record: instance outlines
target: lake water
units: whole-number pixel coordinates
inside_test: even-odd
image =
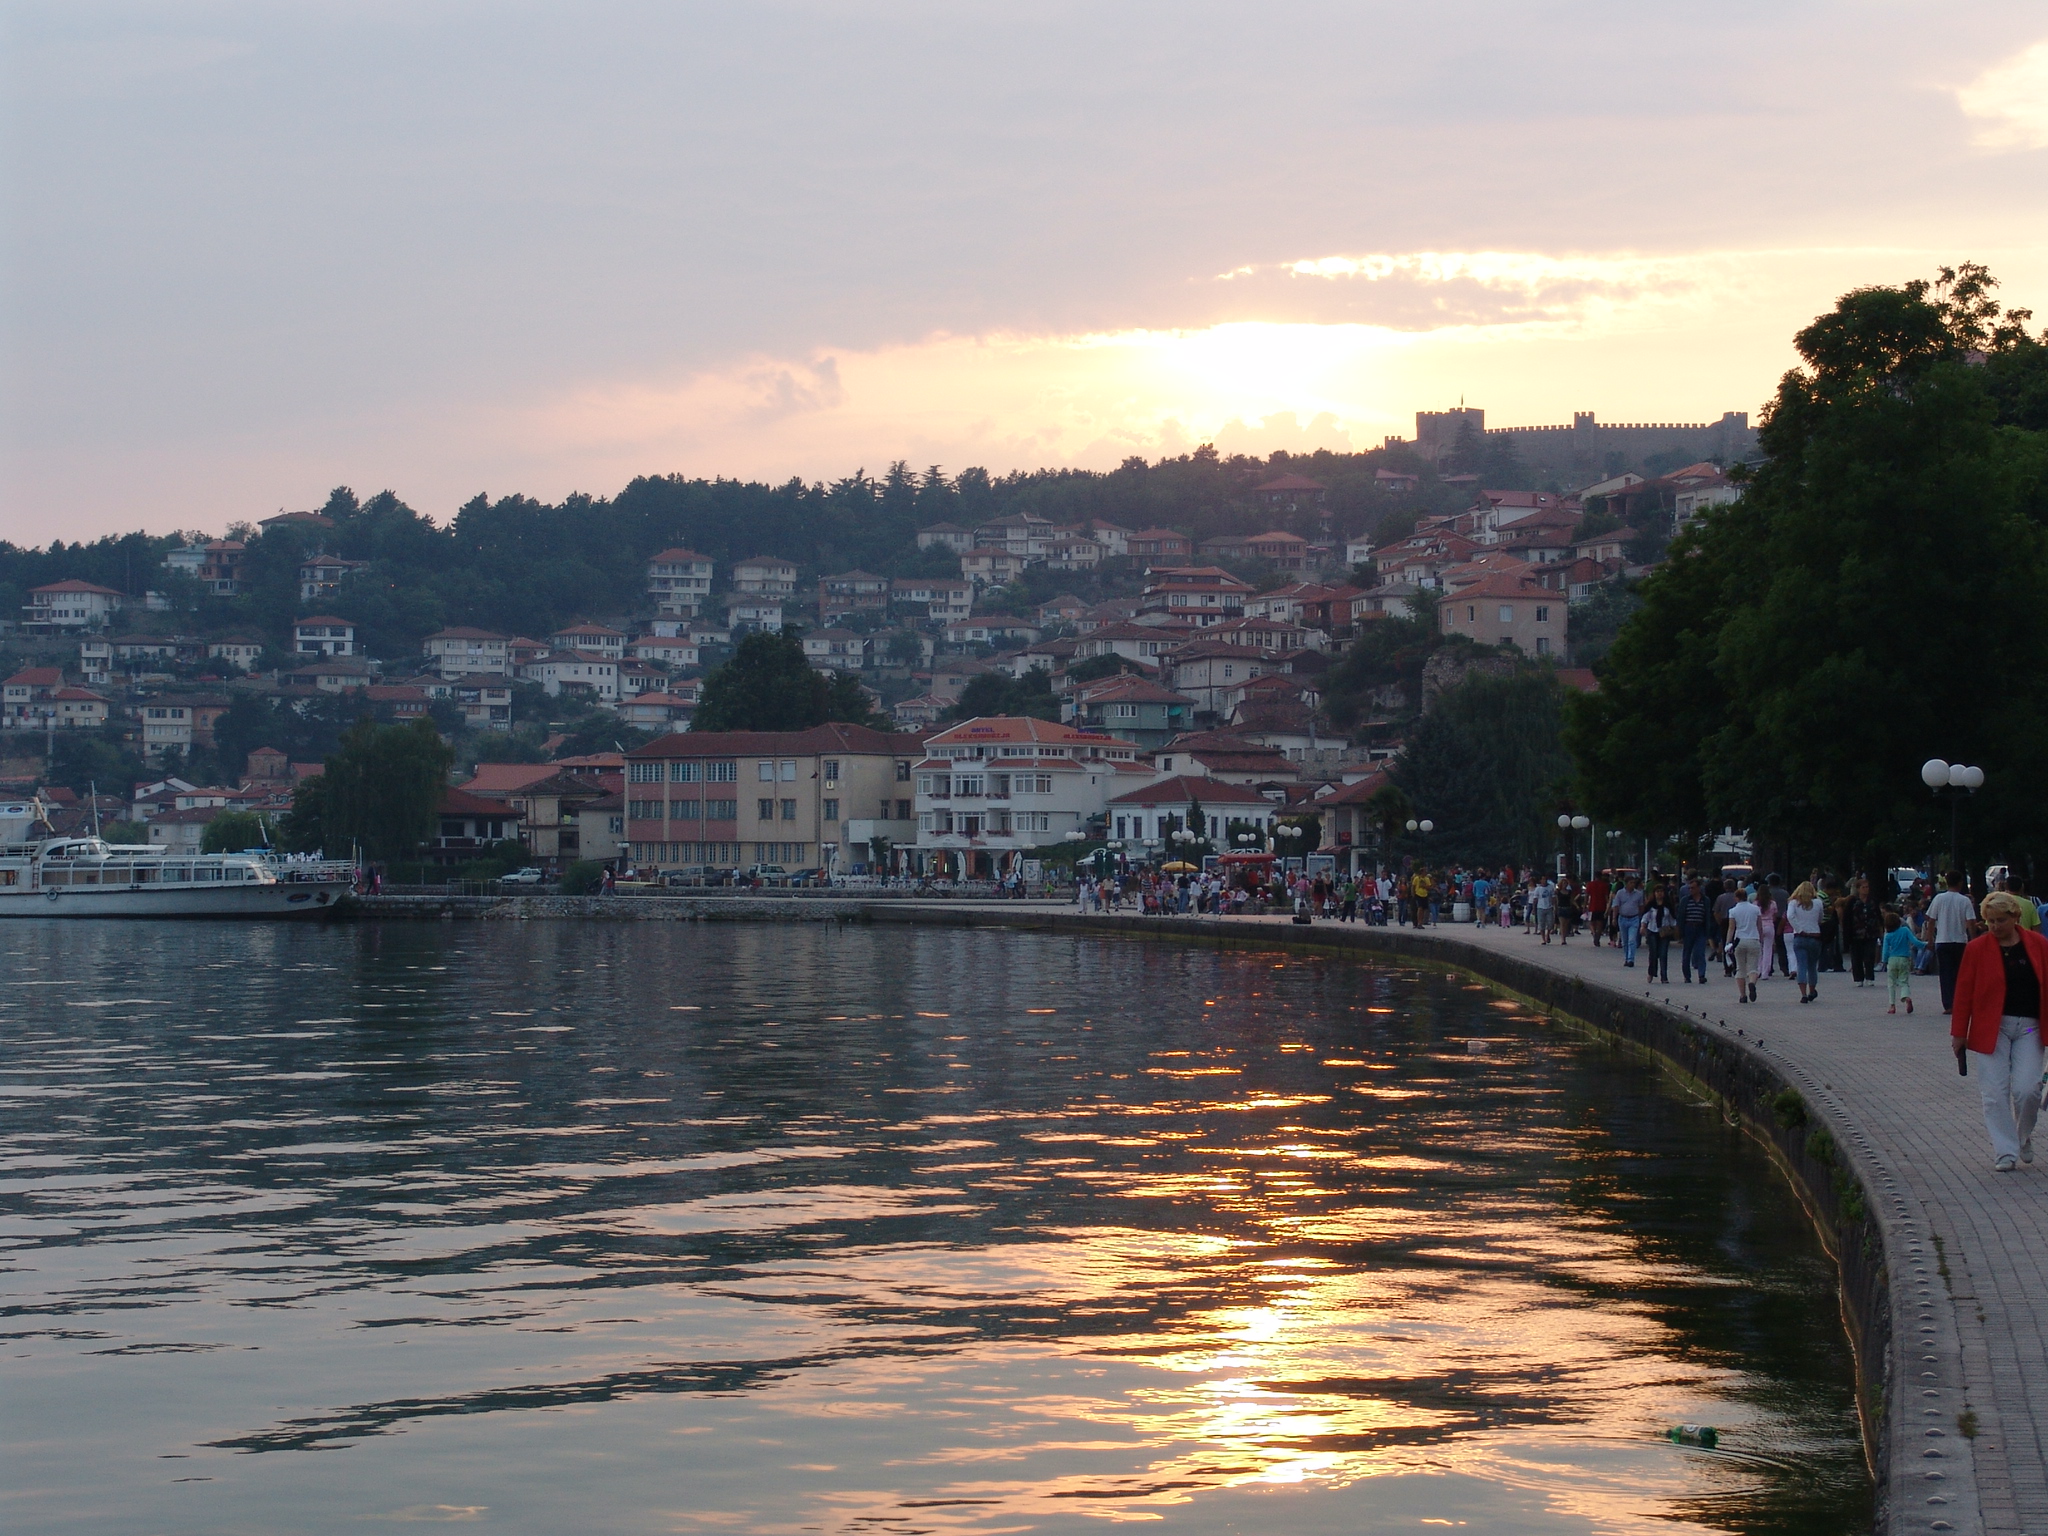
[[[323,927],[17,923],[0,928],[0,1132],[4,1132],[5,1527],[13,1531],[333,1533],[436,1522],[515,1532],[1062,1532],[1147,1520],[1184,1532],[1842,1532],[1867,1530],[1872,1511],[1831,1264],[1760,1152],[1648,1067],[1457,980],[1419,971],[1107,939],[806,926],[392,924]],[[1687,1420],[1721,1428],[1718,1452],[1670,1445],[1662,1431]]]

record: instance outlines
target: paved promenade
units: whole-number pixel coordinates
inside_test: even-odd
[[[2039,1162],[2009,1175],[1994,1172],[1974,1079],[1956,1075],[1935,977],[1914,978],[1916,1013],[1889,1015],[1884,985],[1858,989],[1846,973],[1823,973],[1818,1003],[1800,1006],[1795,984],[1778,976],[1759,983],[1759,1003],[1743,1005],[1716,963],[1708,985],[1648,985],[1646,953],[1633,970],[1623,968],[1618,950],[1582,939],[1546,946],[1519,931],[1444,924],[1417,935],[1442,945],[1447,963],[1468,944],[1503,953],[1669,1009],[1766,1055],[1830,1119],[1837,1142],[1850,1150],[1882,1228],[1892,1275],[1895,1404],[1891,1428],[1890,1530],[2048,1534],[2048,1135]],[[1304,938],[1355,925],[1317,923],[1311,931],[1273,918],[1202,921],[1207,930],[1274,926],[1276,937]],[[1975,1412],[1975,1439],[1962,1433],[1963,1413]]]

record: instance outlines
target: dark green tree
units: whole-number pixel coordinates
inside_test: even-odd
[[[332,856],[340,856],[350,852],[345,845],[327,851],[326,822],[326,781],[323,773],[302,778],[295,784],[291,809],[281,820],[275,834],[278,845],[288,852],[311,853],[329,851]]]
[[[218,816],[207,824],[202,839],[201,852],[206,853],[235,852],[267,846],[268,832],[264,818],[252,811],[231,811]]]
[[[1393,782],[1411,799],[1414,816],[1434,821],[1426,852],[1431,861],[1528,863],[1540,858],[1551,842],[1550,822],[1558,796],[1568,784],[1572,765],[1563,745],[1563,690],[1549,671],[1532,667],[1504,676],[1474,671],[1439,697],[1410,734],[1406,750],[1392,771]]]
[[[1049,673],[1034,667],[1021,678],[1013,679],[1001,673],[984,673],[970,679],[957,702],[945,717],[951,720],[964,720],[978,718],[1028,716],[1056,722],[1059,717],[1059,703],[1051,691]]]
[[[756,632],[743,637],[730,660],[705,677],[692,731],[796,731],[830,721],[875,724],[872,706],[853,675],[841,672],[828,676],[812,667],[806,659],[799,632],[789,628],[780,633]]]
[[[434,828],[436,809],[446,789],[453,754],[429,720],[422,717],[406,725],[380,726],[365,716],[345,734],[339,750],[325,761],[322,811],[323,835],[331,853],[355,843],[371,859],[395,862],[412,858]]]
[[[1732,825],[1831,859],[1881,868],[1892,848],[1922,851],[1937,841],[1935,809],[1917,777],[1918,764],[1933,755],[1984,765],[1988,780],[1970,819],[1983,835],[2005,842],[2039,836],[2048,826],[2028,769],[2048,744],[2048,681],[2010,659],[2012,630],[2048,598],[2048,446],[2039,430],[2002,423],[1997,381],[2019,376],[2038,345],[2024,336],[2025,311],[2001,315],[1988,272],[1966,265],[1929,282],[1853,291],[1795,338],[1804,365],[1783,377],[1759,436],[1768,460],[1749,477],[1743,501],[1714,511],[1674,543],[1671,560],[1643,584],[1643,607],[1622,629],[1602,671],[1601,693],[1575,702],[1570,739],[1586,804],[1597,815],[1651,835]]]
[[[84,796],[95,783],[101,792],[125,796],[134,785],[150,777],[150,767],[124,740],[116,728],[94,730],[57,731],[48,772],[48,780]],[[33,738],[36,749],[42,745],[41,737]]]

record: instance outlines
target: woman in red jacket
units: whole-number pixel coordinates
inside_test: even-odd
[[[1962,956],[1951,1017],[1952,1047],[1960,1065],[1966,1050],[1975,1058],[1985,1121],[1993,1145],[1995,1171],[2012,1172],[2018,1162],[2033,1162],[2032,1139],[2041,1099],[2044,1007],[2048,1007],[2048,939],[2021,926],[2019,900],[2006,892],[1987,895],[1980,912],[1989,930],[1967,944]]]

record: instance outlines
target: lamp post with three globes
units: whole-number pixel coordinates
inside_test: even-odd
[[[1960,869],[1959,838],[1959,805],[1964,794],[1974,794],[1986,781],[1982,767],[1951,763],[1935,757],[1924,763],[1920,772],[1921,780],[1938,796],[1948,790],[1951,808],[1951,870]]]

